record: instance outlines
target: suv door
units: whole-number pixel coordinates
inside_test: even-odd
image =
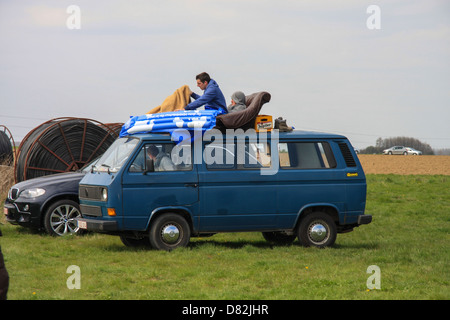
[[[163,207],[189,207],[198,201],[198,179],[196,167],[189,163],[183,163],[179,165],[174,165],[171,159],[171,151],[174,146],[174,143],[146,143],[139,151],[123,175],[122,179],[124,224],[125,228],[131,230],[146,230],[151,213],[156,209]],[[152,162],[151,159],[151,149],[157,150],[158,154]],[[153,162],[153,168],[150,167]]]

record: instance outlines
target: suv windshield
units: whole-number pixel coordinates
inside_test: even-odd
[[[117,139],[100,158],[95,165],[94,170],[97,171],[115,172],[119,171],[129,157],[132,152],[135,148],[139,141],[138,139],[126,137]]]

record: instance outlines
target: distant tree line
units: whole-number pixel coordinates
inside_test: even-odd
[[[394,137],[382,139],[381,137],[376,140],[376,146],[370,146],[366,148],[361,150],[361,153],[366,154],[373,154],[382,153],[383,150],[395,146],[403,146],[413,148],[421,151],[425,155],[434,155],[434,151],[429,144],[421,142],[421,141],[415,138],[409,137]]]
[[[450,155],[450,148],[444,148],[440,149],[434,149],[435,156],[436,155]]]

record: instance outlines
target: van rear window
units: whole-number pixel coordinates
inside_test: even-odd
[[[332,168],[336,167],[336,162],[329,145],[327,142],[290,142],[286,143],[279,143],[280,169],[313,169]]]

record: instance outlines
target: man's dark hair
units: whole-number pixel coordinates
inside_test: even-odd
[[[196,76],[196,81],[197,79],[200,80],[203,84],[205,81],[209,83],[211,79],[208,73],[204,72],[201,73]]]
[[[147,152],[154,157],[155,157],[159,154],[159,150],[156,146],[152,144],[147,147]]]

